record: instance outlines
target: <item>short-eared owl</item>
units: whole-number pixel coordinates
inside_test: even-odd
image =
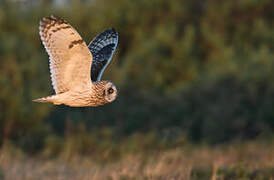
[[[95,106],[102,105],[114,101],[117,95],[117,90],[113,83],[106,81],[100,81],[102,75],[105,69],[111,60],[118,42],[118,33],[112,28],[106,30],[95,37],[88,46],[86,44],[74,28],[66,21],[60,18],[53,16],[43,18],[40,22],[39,31],[41,39],[46,50],[49,55],[50,63],[51,81],[56,94],[55,95],[49,96],[34,100],[37,102],[51,102],[57,105],[62,104],[74,107]]]

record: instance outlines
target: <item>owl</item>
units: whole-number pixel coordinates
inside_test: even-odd
[[[53,16],[43,18],[40,22],[39,32],[42,42],[49,56],[49,62],[52,85],[56,94],[49,96],[33,100],[36,102],[49,102],[57,105],[64,104],[68,106],[75,107],[97,106],[112,102],[117,98],[117,90],[114,84],[109,81],[101,81],[101,77],[106,67],[107,67],[111,60],[118,43],[118,33],[112,28],[106,30],[98,35],[90,42],[88,46],[86,44],[77,32],[68,22],[61,18]]]

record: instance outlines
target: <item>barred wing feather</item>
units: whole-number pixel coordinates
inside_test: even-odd
[[[98,35],[92,40],[88,46],[89,49],[93,57],[92,65],[91,70],[91,80],[94,81],[100,81],[102,75],[105,69],[108,65],[109,64],[116,49],[118,42],[118,33],[114,30],[116,29],[111,28],[106,30]]]
[[[81,37],[73,27],[63,19],[52,16],[51,17],[47,17],[40,21],[39,32],[41,39],[46,50],[49,55],[50,63],[50,68],[52,84],[56,94],[62,93],[70,90],[79,86],[91,85],[90,72],[92,61],[92,55],[89,50],[86,44]]]

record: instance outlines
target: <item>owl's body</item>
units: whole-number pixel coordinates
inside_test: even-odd
[[[64,104],[73,107],[74,107],[97,106],[105,104],[110,102],[115,99],[115,97],[117,94],[113,92],[112,95],[110,95],[109,99],[105,98],[105,94],[109,93],[104,90],[106,86],[111,87],[112,87],[114,91],[118,91],[116,89],[111,82],[105,81],[98,81],[100,82],[95,82],[94,85],[71,90],[63,93],[41,98],[34,101],[43,102],[51,102],[56,105]]]
[[[100,81],[103,71],[109,63],[116,48],[118,41],[118,33],[113,29],[108,29],[94,38],[88,46],[85,43],[75,29],[64,20],[53,16],[42,19],[39,29],[42,41],[49,55],[50,61],[50,68],[52,84],[57,95],[54,95],[34,100],[38,102],[51,102],[56,105],[63,104],[74,107],[95,106],[101,105],[114,101],[117,95],[117,89],[110,81]]]

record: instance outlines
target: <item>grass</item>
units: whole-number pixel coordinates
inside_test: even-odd
[[[98,161],[98,157],[94,158],[92,154],[84,156],[62,153],[57,157],[51,158],[43,156],[42,154],[33,156],[27,155],[15,148],[8,145],[2,147],[0,159],[0,179],[11,180],[34,180],[38,179],[43,180],[55,179],[62,180],[88,180],[92,179],[97,180],[105,179],[114,180],[137,180],[141,179],[150,180],[167,180],[171,179],[194,180],[232,180],[236,179],[247,180],[269,180],[274,179],[274,143],[263,143],[257,142],[236,143],[216,146],[212,147],[199,145],[201,146],[186,145],[172,149],[160,150],[155,150],[144,153],[129,152],[112,161]]]

